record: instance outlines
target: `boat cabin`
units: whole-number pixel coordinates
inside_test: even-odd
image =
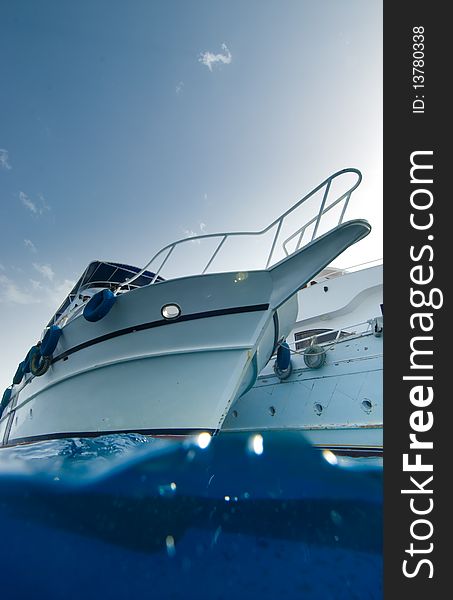
[[[50,321],[47,327],[57,324],[61,326],[80,313],[84,306],[95,293],[103,289],[107,288],[113,291],[118,289],[121,284],[122,288],[117,292],[123,293],[133,289],[146,286],[153,282],[157,283],[165,280],[161,277],[155,278],[155,274],[149,271],[145,271],[130,284],[132,285],[127,285],[127,281],[131,279],[139,273],[141,269],[137,267],[120,263],[101,261],[93,261],[88,266],[73,288]]]

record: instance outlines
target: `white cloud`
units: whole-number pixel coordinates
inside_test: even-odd
[[[175,89],[176,90],[176,94],[178,94],[182,91],[184,86],[184,82],[182,81],[180,81],[177,85]]]
[[[5,149],[0,149],[0,169],[9,170],[13,169],[9,163],[9,152]]]
[[[38,209],[36,205],[24,192],[20,191],[19,193],[19,197],[24,206],[28,208],[29,210],[35,214],[38,214]]]
[[[50,281],[53,281],[55,273],[53,271],[50,265],[41,265],[33,262],[33,266],[42,276]]]
[[[32,241],[28,239],[24,239],[24,244],[31,252],[36,253],[37,253],[37,249],[33,242]]]
[[[27,285],[19,285],[2,273],[0,273],[0,303],[4,303],[24,305],[39,304],[46,304],[52,311],[56,309],[74,286],[76,282],[66,279],[62,281],[44,283],[30,278]],[[54,274],[50,268],[53,280]]]
[[[183,229],[183,232],[186,238],[194,238],[204,234],[206,229],[206,224],[202,222],[199,223],[200,232],[197,232],[191,229]],[[200,244],[202,240],[197,239],[192,241],[196,243]]]
[[[51,210],[51,208],[42,194],[38,194],[38,201],[32,200],[25,192],[21,191],[19,193],[19,198],[23,205],[36,215],[41,215],[45,212]]]
[[[40,302],[34,295],[22,290],[10,279],[4,275],[0,275],[0,303],[2,302],[25,305]]]
[[[50,205],[48,205],[46,200],[43,194],[38,194],[38,197],[41,205],[39,209],[40,214],[41,214],[46,211],[50,211],[51,209]]]
[[[33,290],[38,294],[42,301],[48,305],[55,311],[75,285],[75,281],[66,279],[54,283],[50,285],[46,285],[36,280],[30,279]]]
[[[31,279],[30,278],[30,282],[32,285],[33,290],[39,290],[43,289],[41,282]]]
[[[195,237],[199,235],[198,233],[192,230],[188,229],[184,229],[183,232],[186,238],[191,238]],[[194,242],[199,243],[201,242],[198,240],[193,240]]]
[[[51,285],[46,285],[39,281],[30,278],[30,281],[33,291],[37,294],[41,301],[55,309],[61,304],[64,299],[75,285],[75,281],[66,279],[55,283]]]
[[[232,55],[225,43],[223,43],[221,47],[224,53],[215,54],[209,51],[201,53],[198,60],[207,67],[212,73],[213,67],[216,63],[230,64],[232,60]]]

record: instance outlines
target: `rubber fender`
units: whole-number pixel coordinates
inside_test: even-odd
[[[24,370],[25,365],[25,361],[23,361],[19,364],[13,379],[13,384],[17,385],[20,384],[23,378],[25,373]]]
[[[12,393],[12,389],[9,387],[10,388],[6,388],[3,394],[2,399],[0,403],[0,419],[2,415],[5,408],[6,408],[10,401]]]
[[[326,353],[325,349],[320,346],[314,343],[305,349],[303,358],[306,366],[312,369],[316,369],[321,368],[325,364],[326,358]]]
[[[281,380],[286,379],[290,376],[292,371],[291,354],[289,346],[285,341],[279,347],[277,352],[277,356],[274,365],[274,372]]]
[[[56,325],[52,325],[46,332],[43,339],[40,347],[40,351],[42,356],[51,356],[55,349],[61,336],[62,332],[61,328]]]
[[[34,346],[31,350],[37,349],[31,354],[30,361],[30,365],[31,373],[36,376],[41,376],[45,374],[50,366],[52,358],[51,356],[44,356],[42,355],[38,346]]]
[[[84,318],[88,321],[93,322],[99,321],[109,312],[116,300],[116,297],[110,289],[103,289],[95,294],[89,301],[85,307],[83,313]]]
[[[278,348],[276,362],[280,370],[284,371],[289,367],[291,359],[291,355],[289,346],[287,342],[283,342]]]
[[[24,375],[30,372],[30,350],[27,354],[25,359],[24,360],[24,365],[23,369]]]

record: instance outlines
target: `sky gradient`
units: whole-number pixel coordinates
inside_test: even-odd
[[[160,246],[193,233],[262,228],[335,170],[359,167],[365,179],[353,198],[347,217],[367,217],[374,229],[368,238],[335,262],[342,267],[382,257],[382,6],[379,0],[261,1],[257,0],[220,2],[69,0],[0,0],[0,225],[0,387],[9,385],[15,370],[75,280],[91,260],[99,258],[142,266]]]

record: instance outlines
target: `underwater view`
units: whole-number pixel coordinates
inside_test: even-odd
[[[212,437],[206,432],[180,442],[131,434],[48,441],[0,450],[0,569],[2,598],[125,598],[142,595],[164,598],[300,598],[329,600],[376,599],[382,597],[382,463],[380,459],[346,459],[310,446],[299,432],[275,432],[266,434],[237,432]]]

